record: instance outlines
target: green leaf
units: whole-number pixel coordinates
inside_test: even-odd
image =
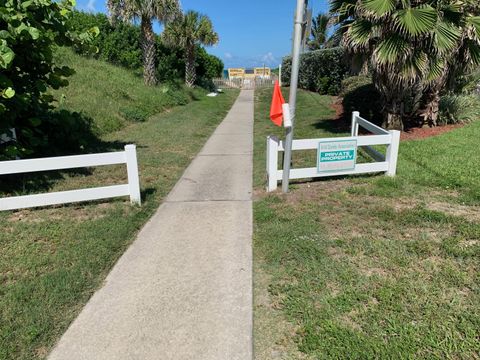
[[[465,41],[468,51],[469,51],[469,55],[474,66],[479,66],[480,64],[480,46],[478,43],[471,40],[467,40]]]
[[[434,27],[436,23],[438,14],[435,9],[428,5],[423,5],[413,8],[408,8],[403,10],[397,11],[395,19],[397,24],[402,31],[407,34],[414,36],[427,33],[431,31]]]
[[[380,17],[389,13],[395,9],[396,0],[365,0],[363,3],[363,7],[368,11],[372,12],[379,17]]]
[[[100,34],[100,31],[98,27],[96,26],[95,26],[91,28],[90,27],[89,32],[92,34],[96,37]]]
[[[30,124],[34,127],[36,127],[40,125],[42,121],[38,118],[30,118],[29,120]]]
[[[372,23],[366,20],[357,20],[352,23],[348,32],[349,38],[349,42],[356,46],[363,46],[367,44],[371,38],[373,25]]]
[[[407,49],[408,45],[407,41],[398,35],[391,35],[383,40],[379,43],[375,52],[379,63],[384,64],[392,64],[398,61],[400,57],[404,56]]]
[[[474,27],[475,30],[478,38],[480,38],[480,16],[472,16],[467,18],[467,22]]]
[[[459,29],[448,23],[442,21],[438,23],[438,24],[435,30],[435,41],[438,49],[442,52],[446,51],[451,50],[455,47],[459,39],[461,34]]]
[[[8,87],[2,91],[2,97],[8,99],[12,98],[15,94],[15,90],[10,87]]]
[[[0,39],[7,39],[12,38],[12,37],[9,31],[5,30],[1,30],[0,33]]]
[[[37,28],[33,27],[28,27],[28,31],[33,40],[37,40],[39,38],[40,34],[39,30]]]
[[[444,60],[440,58],[434,58],[436,59],[431,60],[430,64],[429,71],[426,78],[429,81],[433,81],[439,78],[443,75],[445,70],[446,64]]]
[[[6,41],[2,39],[2,43],[0,43],[0,67],[6,69],[13,60],[15,56],[14,52],[6,45]]]
[[[405,79],[412,79],[418,76],[423,76],[427,72],[428,64],[428,58],[426,54],[422,51],[415,51],[412,56],[407,58],[404,65],[402,69],[402,77]]]

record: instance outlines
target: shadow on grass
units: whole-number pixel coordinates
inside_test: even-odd
[[[94,123],[92,119],[80,113],[63,110],[48,112],[42,118],[42,122],[35,130],[38,135],[37,143],[32,153],[24,159],[76,155],[116,151],[121,151],[127,143],[115,141],[104,142],[95,134]],[[86,168],[79,168],[66,170],[5,175],[0,177],[0,194],[19,195],[49,190],[55,182],[64,179],[68,176],[81,175],[90,175],[93,170]],[[22,139],[21,134],[17,140],[21,143],[32,139]]]
[[[311,125],[318,130],[322,130],[327,133],[337,134],[341,133],[345,133],[350,131],[350,126],[344,118],[341,118],[337,119],[329,119],[319,120],[315,123]]]

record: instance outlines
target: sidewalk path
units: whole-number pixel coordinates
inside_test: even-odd
[[[166,200],[139,234],[136,240],[120,259],[108,276],[103,287],[96,292],[50,354],[50,360],[140,359],[145,360],[192,359],[225,360],[252,359],[252,202],[253,91],[242,91],[232,109],[185,172]]]

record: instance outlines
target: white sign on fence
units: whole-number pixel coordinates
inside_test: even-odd
[[[138,170],[137,158],[135,145],[125,145],[125,151],[105,153],[69,156],[21,160],[7,161],[0,161],[0,175],[69,169],[87,167],[120,164],[126,164],[128,179],[128,184],[126,184],[58,192],[1,198],[0,201],[0,211],[44,206],[109,198],[124,196],[130,196],[131,203],[140,205],[141,199]]]
[[[324,172],[332,172],[346,170],[354,170],[355,168],[357,153],[357,140],[348,140],[346,141],[320,141],[318,146],[317,161],[317,168],[319,173]]]
[[[400,139],[400,131],[388,131],[360,117],[359,112],[353,112],[352,117],[352,125],[351,136],[346,137],[315,139],[305,139],[293,140],[292,150],[318,150],[316,167],[306,168],[294,168],[290,170],[289,179],[296,179],[324,177],[382,172],[389,176],[395,176],[396,170]],[[267,159],[266,169],[268,178],[267,191],[277,190],[278,182],[282,180],[283,171],[278,169],[279,153],[284,151],[284,142],[270,135],[267,139]],[[356,164],[357,154],[359,147],[375,161]],[[387,149],[384,155],[371,146],[386,145]],[[359,126],[374,134],[366,136],[359,136]],[[342,145],[333,146],[335,142]]]

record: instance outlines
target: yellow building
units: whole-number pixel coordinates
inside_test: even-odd
[[[268,67],[259,67],[257,68],[250,69],[240,68],[229,68],[228,71],[229,79],[253,79],[258,77],[265,78],[270,78],[271,76],[271,69]]]

